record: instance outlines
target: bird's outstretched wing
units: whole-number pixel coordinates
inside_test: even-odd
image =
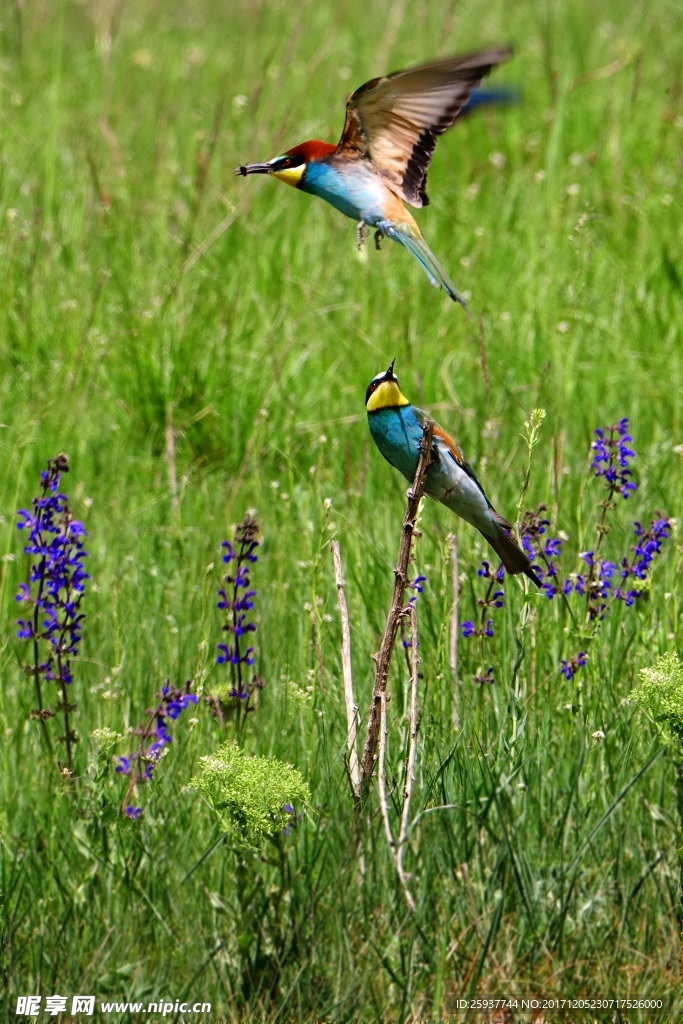
[[[356,90],[347,101],[345,124],[338,150],[370,159],[398,195],[416,208],[428,204],[425,188],[426,174],[438,136],[452,125],[473,91],[495,66],[512,55],[509,47],[500,47],[462,56],[458,56],[373,79]]]

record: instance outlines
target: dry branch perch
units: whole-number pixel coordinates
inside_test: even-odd
[[[412,539],[420,501],[423,494],[427,471],[432,459],[432,442],[434,427],[433,421],[425,419],[418,464],[413,484],[408,493],[408,502],[403,524],[393,592],[385,630],[379,652],[373,694],[361,764],[361,796],[367,795],[375,764],[381,713],[382,698],[386,691],[388,672],[400,620],[404,612],[404,598]]]
[[[415,910],[414,900],[408,887],[408,878],[403,865],[403,859],[408,836],[410,807],[415,779],[415,770],[419,716],[417,702],[419,679],[419,664],[417,618],[417,610],[415,604],[411,604],[409,611],[411,629],[412,661],[410,702],[410,728],[403,804],[396,856],[396,867],[410,910]]]
[[[410,605],[408,614],[410,618],[412,659],[411,668],[410,712],[410,729],[406,762],[403,801],[398,840],[394,839],[390,820],[389,803],[386,782],[386,763],[387,729],[386,706],[389,698],[385,692],[380,695],[379,749],[378,756],[378,789],[380,808],[387,840],[395,865],[398,877],[410,911],[415,913],[416,905],[409,886],[410,876],[406,871],[403,863],[410,825],[410,806],[414,784],[418,728],[418,718],[417,697],[419,681],[419,668],[417,618],[417,611],[415,605]]]
[[[360,798],[360,771],[356,747],[356,740],[359,723],[358,709],[354,699],[351,658],[351,645],[348,612],[344,592],[344,584],[339,544],[337,541],[332,541],[332,551],[342,632],[342,666],[347,722],[348,770],[349,780],[355,801]]]

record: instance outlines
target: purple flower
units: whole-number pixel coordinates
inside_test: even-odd
[[[500,582],[502,582],[504,578],[504,568],[502,563],[495,572],[492,571],[490,565],[487,561],[482,561],[482,562],[478,570],[478,575],[482,577]]]
[[[235,636],[240,636],[246,633],[256,631],[256,626],[252,623],[246,622],[246,617],[244,614],[240,614],[236,617],[236,621],[234,627],[234,632]]]
[[[36,696],[40,705],[34,715],[44,723],[47,716],[43,701],[42,683],[57,684],[61,691],[58,709],[64,716],[64,734],[60,739],[66,744],[66,766],[71,769],[72,747],[78,738],[70,724],[70,712],[76,708],[67,697],[66,688],[73,681],[72,660],[78,656],[84,616],[80,609],[88,576],[83,566],[87,553],[84,547],[85,529],[81,522],[73,518],[67,497],[60,489],[62,475],[68,471],[68,460],[63,454],[47,462],[47,469],[41,472],[41,493],[32,500],[32,510],[20,509],[17,514],[17,529],[26,533],[24,551],[29,557],[28,583],[19,584],[16,600],[32,607],[31,618],[18,620],[17,638],[33,641],[33,655],[29,673],[35,680]]]
[[[426,581],[426,577],[422,575],[419,575],[412,580],[406,583],[406,587],[415,591],[415,592],[408,600],[408,605],[415,605],[419,594],[423,592],[424,588],[424,584]]]
[[[475,626],[473,622],[468,620],[460,623],[460,628],[465,638],[471,637],[475,632]]]
[[[571,681],[574,677],[580,668],[584,667],[587,664],[588,656],[586,652],[579,652],[578,655],[572,657],[569,661],[562,659],[561,662],[560,672],[567,680]]]
[[[546,581],[543,585],[544,591],[548,599],[552,599],[559,591],[559,586],[555,582],[558,576],[557,568],[553,560],[561,554],[561,539],[547,537],[541,540],[550,524],[549,519],[542,517],[546,509],[546,504],[540,504],[535,512],[528,511],[524,514],[520,527],[520,534],[523,549],[531,561],[534,570],[542,581]]]
[[[594,440],[591,445],[592,457],[591,468],[596,476],[604,478],[609,492],[608,500],[618,491],[625,500],[637,489],[637,484],[631,480],[632,473],[628,461],[635,458],[635,452],[632,446],[632,438],[628,431],[628,418],[624,417],[616,424],[603,429],[597,428],[594,432]]]
[[[669,519],[657,513],[657,518],[652,520],[647,531],[639,521],[634,522],[634,533],[638,541],[631,549],[633,555],[630,560],[626,557],[622,558],[620,576],[624,584],[631,576],[640,581],[646,580],[652,561],[661,551],[663,543],[669,538],[671,528]],[[614,597],[619,600],[623,600],[627,607],[632,606],[641,595],[641,589],[621,586],[614,591]]]
[[[65,683],[71,680],[69,661],[78,654],[83,616],[79,610],[88,575],[81,564],[87,555],[82,542],[86,532],[81,521],[73,520],[66,495],[58,491],[62,473],[68,470],[67,458],[60,456],[48,462],[48,469],[41,473],[42,495],[33,500],[34,514],[23,509],[18,512],[17,529],[30,531],[24,551],[33,558],[29,574],[30,584],[21,583],[18,589],[17,601],[31,601],[31,585],[36,585],[35,607],[36,611],[32,625],[20,619],[18,636],[25,639],[36,637],[40,640],[47,640],[59,667],[58,680]]]
[[[190,703],[197,705],[198,699],[196,695],[191,693],[186,693],[177,699],[173,700],[167,705],[166,710],[167,716],[174,720],[177,719],[181,712],[187,708]]]
[[[183,689],[167,682],[157,694],[158,702],[156,707],[147,711],[149,720],[146,725],[138,727],[135,732],[140,738],[138,749],[127,756],[119,756],[116,760],[115,772],[128,778],[128,785],[122,804],[123,813],[130,817],[139,818],[142,813],[142,808],[129,804],[129,800],[140,785],[151,780],[164,748],[172,743],[172,737],[168,728],[169,723],[175,721],[186,708],[197,704],[198,697],[189,691],[193,682],[188,681]]]
[[[224,552],[223,561],[231,567],[223,579],[223,585],[218,592],[219,600],[216,606],[226,614],[222,630],[231,636],[217,645],[216,664],[229,666],[232,686],[229,692],[229,699],[234,699],[238,703],[248,699],[255,686],[254,682],[248,685],[243,679],[243,668],[254,665],[254,646],[243,647],[245,635],[256,632],[256,625],[247,614],[253,610],[256,591],[251,587],[250,566],[257,562],[256,548],[260,545],[257,539],[258,525],[252,517],[246,516],[236,530],[234,543],[226,540],[222,545]],[[214,713],[220,714],[220,699],[210,696],[206,698],[214,709]],[[424,579],[418,577],[418,584]]]
[[[285,804],[282,809],[289,817],[287,822],[281,831],[284,836],[289,835],[292,829],[296,824],[296,817],[294,807],[290,804]]]

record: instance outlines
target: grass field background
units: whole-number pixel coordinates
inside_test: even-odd
[[[459,639],[457,681],[448,666],[452,595],[449,530],[458,532],[461,619],[473,617],[484,587],[475,570],[486,553],[479,536],[436,504],[423,506],[415,566],[428,581],[418,600],[423,680],[414,827],[406,860],[418,906],[410,915],[389,855],[374,794],[357,822],[346,778],[339,625],[329,542],[338,537],[346,574],[357,701],[364,715],[393,578],[406,487],[371,444],[362,400],[368,381],[394,357],[404,391],[456,435],[498,510],[514,519],[528,457],[523,426],[534,407],[546,410],[524,507],[547,503],[553,531],[564,530],[566,572],[590,544],[602,487],[587,472],[592,430],[628,415],[636,447],[638,491],[618,508],[608,543],[614,556],[628,553],[633,520],[680,513],[682,488],[682,110],[681,15],[675,4],[419,3],[51,3],[14,2],[0,13],[2,156],[0,163],[0,599],[3,1013],[23,994],[96,994],[98,998],[210,1000],[214,1016],[279,1019],[445,1016],[462,995],[657,995],[678,1003],[677,830],[672,763],[655,728],[627,699],[640,671],[680,640],[682,551],[676,531],[654,568],[649,598],[608,618],[582,674],[568,682],[557,663],[583,648],[561,605],[509,582],[489,654],[498,682],[484,688],[471,682],[482,661],[475,642]],[[410,255],[389,243],[358,258],[353,224],[323,204],[270,181],[233,177],[236,164],[270,158],[305,138],[338,139],[346,94],[374,75],[434,57],[505,41],[516,55],[495,77],[521,88],[521,104],[465,120],[439,142],[429,176],[431,206],[417,215],[429,244],[470,300],[471,318],[432,288]],[[125,787],[113,768],[165,679],[209,693],[226,674],[214,661],[219,632],[220,545],[248,509],[255,511],[263,536],[252,578],[257,593],[256,666],[267,684],[241,738],[245,750],[297,765],[309,782],[312,804],[291,834],[248,856],[221,842],[218,821],[189,783],[203,757],[235,733],[201,708],[182,716],[136,822],[118,814]],[[29,505],[46,460],[63,450],[70,457],[65,487],[89,534],[87,617],[71,695],[78,705],[77,781],[65,786],[40,744],[14,596],[27,571],[15,511]],[[397,653],[390,678],[389,770],[394,810],[400,808],[407,727],[405,665]],[[91,734],[106,726],[121,738],[103,751]]]

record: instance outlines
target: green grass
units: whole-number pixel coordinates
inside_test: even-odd
[[[514,518],[527,458],[523,423],[536,406],[547,410],[525,505],[547,502],[554,529],[564,530],[567,568],[590,542],[601,488],[587,479],[592,428],[630,416],[640,489],[621,509],[609,542],[615,555],[628,550],[632,519],[679,513],[682,503],[681,211],[680,18],[675,6],[462,4],[446,12],[435,4],[134,4],[80,3],[7,4],[0,17],[3,149],[0,165],[0,634],[2,969],[8,1012],[20,994],[93,993],[99,998],[210,1000],[213,1016],[276,1019],[445,1016],[462,995],[679,997],[675,775],[660,734],[627,698],[640,670],[681,642],[681,546],[675,534],[655,567],[649,599],[608,619],[578,688],[556,669],[581,643],[562,607],[510,584],[491,651],[498,683],[482,689],[471,682],[481,663],[476,646],[460,639],[458,681],[449,672],[448,629],[452,600],[448,531],[458,530],[462,619],[476,614],[481,539],[435,504],[423,507],[416,563],[429,582],[419,601],[422,666],[420,747],[408,866],[418,907],[410,916],[392,864],[374,794],[357,823],[344,769],[345,732],[339,628],[329,540],[339,538],[347,578],[356,696],[365,715],[372,687],[372,666],[390,597],[405,488],[371,444],[362,405],[366,384],[393,356],[404,390],[457,436],[498,510]],[[394,244],[357,259],[353,224],[325,205],[271,182],[232,176],[238,162],[266,159],[306,137],[337,139],[347,92],[376,74],[441,54],[510,40],[516,59],[496,76],[522,87],[520,106],[465,121],[439,142],[429,177],[432,205],[417,216],[431,247],[470,298],[471,318],[429,286],[416,263]],[[181,716],[138,823],[118,816],[125,785],[112,768],[166,677],[208,691],[225,676],[213,660],[222,622],[214,604],[221,573],[219,546],[248,508],[255,510],[264,538],[252,579],[258,592],[257,670],[268,683],[242,737],[245,750],[300,768],[313,794],[306,818],[290,836],[255,857],[218,843],[218,820],[189,782],[203,757],[234,735],[200,708],[194,726]],[[88,536],[90,585],[82,653],[72,691],[78,706],[77,781],[66,788],[44,757],[16,630],[14,594],[26,571],[14,511],[29,504],[46,459],[69,453],[68,493]],[[398,811],[407,734],[405,669],[396,655],[390,679],[389,774]],[[177,495],[171,493],[165,434],[174,428]],[[122,738],[100,755],[91,732],[107,726]]]

